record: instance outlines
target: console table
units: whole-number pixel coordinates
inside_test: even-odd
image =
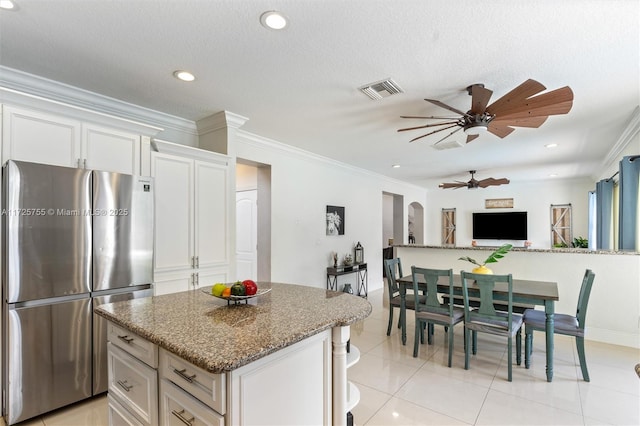
[[[356,287],[354,290],[355,294],[366,298],[368,294],[368,286],[367,263],[361,263],[359,264],[354,264],[349,266],[329,267],[327,269],[327,289],[332,290],[339,291],[337,283],[338,277],[339,276],[350,274],[356,274]]]

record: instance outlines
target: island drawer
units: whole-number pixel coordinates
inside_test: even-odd
[[[155,344],[141,337],[136,334],[110,322],[108,322],[107,331],[107,340],[127,352],[153,368],[158,368],[158,349]]]
[[[207,425],[208,426],[224,426],[224,417],[189,394],[168,380],[164,379],[160,383],[160,425],[165,426],[184,423],[193,426]]]
[[[118,402],[114,397],[108,396],[108,419],[109,425],[114,425],[121,426],[119,425],[132,426],[143,426],[143,424],[137,419]]]
[[[108,363],[109,375],[108,392],[144,425],[156,425],[158,421],[157,387],[158,383],[157,372],[131,355],[109,342],[108,347]]]
[[[216,374],[208,372],[184,360],[164,349],[160,348],[159,357],[159,372],[160,379],[166,379],[172,382],[210,407],[223,416],[226,411],[226,382],[224,374]]]

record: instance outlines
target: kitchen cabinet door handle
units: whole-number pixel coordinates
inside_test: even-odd
[[[195,420],[195,416],[190,419],[186,419],[183,415],[185,411],[183,408],[181,411],[172,410],[171,413],[175,416],[182,422],[186,425],[190,426],[192,425],[194,420]]]
[[[199,256],[197,256],[195,257],[196,261],[196,268],[199,268]]]
[[[117,383],[119,385],[127,392],[131,391],[130,390],[133,386],[131,385],[127,385],[127,380],[121,381],[122,380],[118,380]]]
[[[124,335],[122,336],[118,335],[118,338],[124,341],[125,343],[130,344],[133,342],[134,338],[127,336],[129,335]]]
[[[77,158],[77,167],[80,168],[81,166],[81,159],[79,158]]]
[[[87,162],[86,157],[83,161],[83,168],[86,169],[87,167]]]
[[[174,369],[173,371],[185,380],[189,382],[189,383],[193,383],[193,380],[196,376],[196,374],[190,376],[186,374],[185,373],[186,369],[179,370],[175,368]]]

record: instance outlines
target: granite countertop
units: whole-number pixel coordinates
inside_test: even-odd
[[[544,249],[520,247],[514,247],[509,251],[520,252],[555,253],[568,253],[617,255],[640,255],[640,252],[620,250],[592,250],[581,248],[562,248]],[[414,248],[443,249],[462,250],[495,250],[499,246],[437,246],[427,245],[405,244],[395,244],[391,247]]]
[[[201,368],[213,373],[221,373],[235,369],[332,327],[350,325],[365,318],[371,313],[372,307],[366,299],[345,293],[299,285],[258,282],[259,289],[272,288],[270,292],[251,299],[249,304],[227,305],[226,301],[206,294],[200,289],[171,294],[100,305],[94,311],[99,315],[139,335]]]

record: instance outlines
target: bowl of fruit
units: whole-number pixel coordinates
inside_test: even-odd
[[[201,291],[212,296],[222,299],[227,300],[228,304],[232,303],[237,304],[243,301],[246,303],[249,299],[268,293],[272,288],[261,288],[259,289],[255,281],[248,279],[243,281],[237,281],[233,283],[217,283],[212,286],[202,287]]]

